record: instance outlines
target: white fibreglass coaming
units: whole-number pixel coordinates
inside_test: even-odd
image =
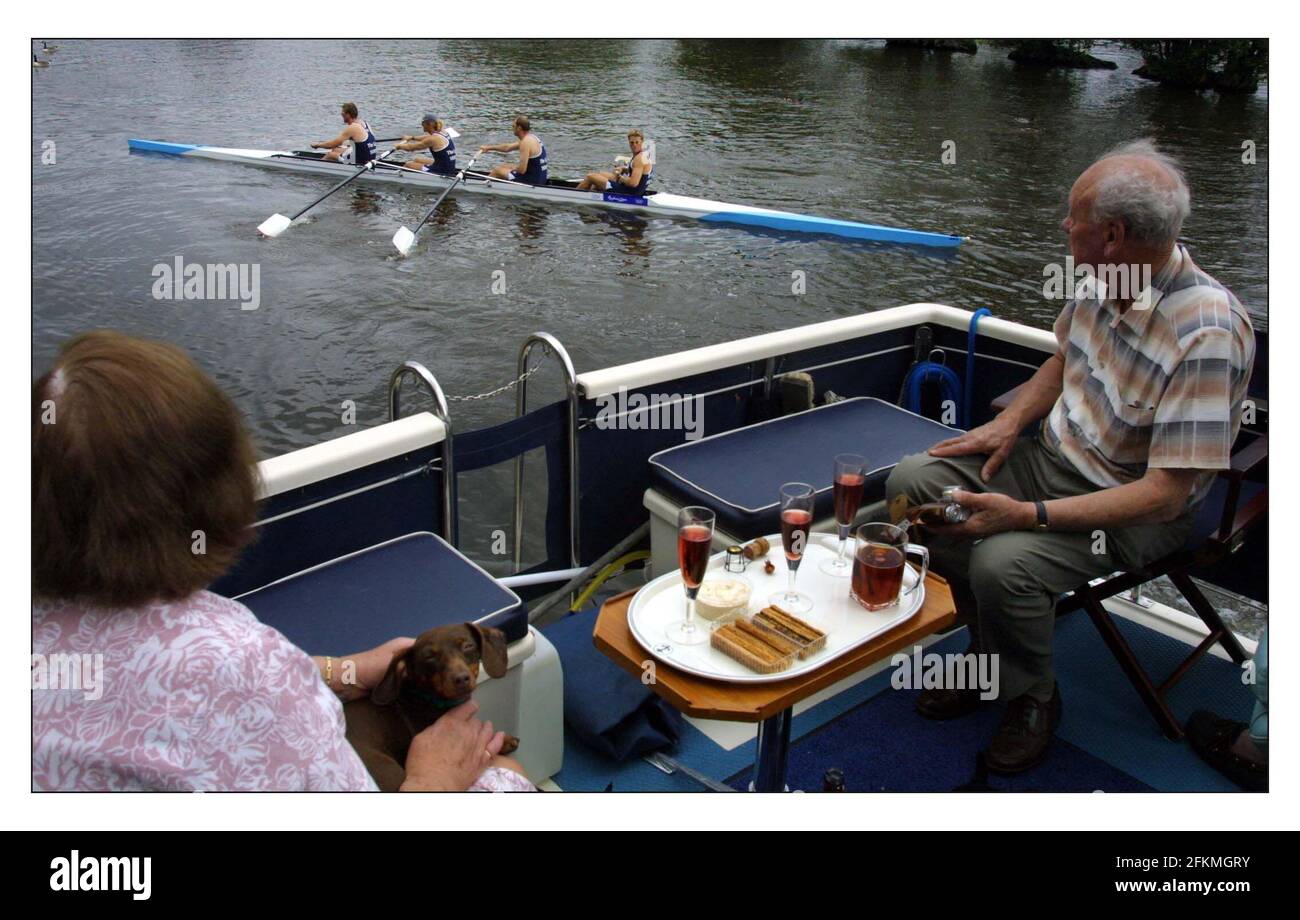
[[[592,399],[615,393],[621,388],[630,390],[874,334],[926,323],[964,330],[969,327],[972,312],[941,304],[917,303],[750,337],[642,360],[577,375],[577,381],[583,397]],[[1050,354],[1057,349],[1054,333],[986,315],[979,323],[979,335],[1023,346]]]

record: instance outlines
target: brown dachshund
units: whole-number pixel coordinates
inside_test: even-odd
[[[468,700],[476,687],[480,662],[491,677],[502,677],[508,668],[505,634],[498,629],[468,623],[438,627],[421,634],[408,649],[394,657],[384,677],[367,697],[345,703],[346,735],[382,791],[396,791],[405,779],[404,763],[413,737],[453,707]],[[507,735],[501,754],[509,754],[518,747],[518,739]]]

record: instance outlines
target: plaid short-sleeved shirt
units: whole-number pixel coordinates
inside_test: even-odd
[[[1043,425],[1043,438],[1088,479],[1104,489],[1140,479],[1149,467],[1214,471],[1229,467],[1232,445],[1238,433],[1255,351],[1254,333],[1247,312],[1232,293],[1195,265],[1185,248],[1179,244],[1167,264],[1152,281],[1148,308],[1140,301],[1121,313],[1113,302],[1093,296],[1070,301],[1055,322],[1054,330],[1064,364],[1063,391]],[[1195,504],[1208,492],[1214,473],[1208,472],[1197,479],[1190,501]]]

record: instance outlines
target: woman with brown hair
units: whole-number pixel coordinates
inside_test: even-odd
[[[354,698],[378,683],[394,654],[412,644],[408,637],[353,656],[356,684],[342,684],[343,667],[330,668],[332,683],[326,686],[322,666],[239,603],[204,590],[237,559],[255,524],[259,486],[255,453],[235,406],[182,350],[106,331],[77,336],[63,347],[54,368],[33,385],[33,788],[75,790],[370,790],[376,787],[346,737],[340,697]],[[406,765],[411,789],[521,788],[527,782],[496,758],[503,736],[475,718],[471,703],[454,718],[441,718],[418,738]]]

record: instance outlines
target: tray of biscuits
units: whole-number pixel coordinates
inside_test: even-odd
[[[628,609],[628,624],[636,640],[657,660],[695,676],[737,683],[758,683],[785,680],[814,670],[916,615],[924,601],[924,584],[904,595],[901,602],[874,612],[866,609],[850,596],[850,579],[823,574],[818,567],[825,557],[837,554],[838,542],[832,534],[812,533],[798,575],[798,589],[813,600],[812,610],[795,614],[772,602],[772,596],[786,587],[787,571],[778,534],[765,538],[771,548],[767,556],[753,559],[742,574],[725,571],[725,552],[711,557],[697,600],[697,623],[709,632],[709,642],[693,645],[676,645],[668,639],[667,628],[684,615],[686,601],[680,572],[674,571],[655,578],[635,595]],[[917,583],[918,573],[909,563],[904,570],[904,591]]]

